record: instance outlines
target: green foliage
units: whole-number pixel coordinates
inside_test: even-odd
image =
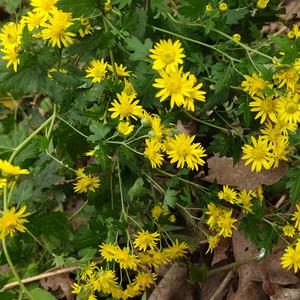
[[[287,175],[288,179],[286,186],[289,190],[289,192],[290,200],[293,202],[291,203],[295,203],[299,200],[300,194],[300,169],[299,167],[297,168],[290,168]]]

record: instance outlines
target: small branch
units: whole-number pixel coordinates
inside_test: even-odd
[[[24,284],[27,284],[32,282],[37,281],[42,279],[51,277],[66,273],[72,272],[80,268],[78,267],[80,266],[71,266],[73,267],[63,268],[65,269],[60,269],[53,271],[42,273],[38,275],[23,279],[20,281]],[[18,281],[14,281],[3,286],[2,291],[6,290],[11,289],[19,285]]]
[[[229,271],[219,287],[217,289],[213,295],[210,299],[211,300],[215,300],[220,299],[223,292],[224,291],[231,280],[233,278],[234,272],[232,269],[230,272]]]

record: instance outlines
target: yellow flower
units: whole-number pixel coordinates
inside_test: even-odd
[[[293,28],[292,30],[288,32],[288,37],[292,39],[292,38],[296,38],[296,39],[300,37],[300,31],[298,25],[299,24],[295,24],[294,23]]]
[[[182,68],[175,67],[174,71],[167,72],[164,70],[159,71],[160,78],[155,79],[154,87],[161,89],[156,95],[156,97],[160,98],[160,102],[165,101],[170,96],[170,105],[172,109],[175,104],[179,107],[185,103],[185,97],[191,97],[191,92],[192,92],[190,83],[188,79],[189,73],[182,74]]]
[[[124,87],[123,92],[129,96],[129,97],[133,97],[135,98],[137,94],[132,83],[129,81],[125,79],[124,80]]]
[[[118,65],[115,62],[115,69],[118,77],[126,77],[130,76],[130,74],[131,72],[126,70],[127,67],[122,64]],[[114,71],[112,66],[110,65],[108,65],[108,69],[112,72]]]
[[[233,40],[239,42],[241,39],[241,35],[239,33],[235,33],[232,37]]]
[[[0,178],[0,189],[5,187],[7,184],[7,179],[3,178]]]
[[[289,154],[288,148],[289,144],[288,139],[287,137],[281,136],[282,137],[275,142],[276,143],[271,144],[271,148],[272,152],[271,153],[272,161],[272,165],[275,169],[276,168],[279,166],[279,161],[281,160],[288,161],[288,152]]]
[[[222,3],[219,3],[218,7],[221,13],[222,12],[226,12],[228,9],[228,5],[224,2],[220,2]]]
[[[33,11],[39,13],[46,15],[47,15],[51,12],[56,8],[55,6],[58,1],[59,0],[31,0],[30,4],[34,7]]]
[[[124,122],[120,122],[117,127],[117,131],[121,134],[125,135],[129,135],[134,129],[134,125],[129,125],[131,124],[127,121],[122,121]]]
[[[211,254],[216,247],[217,247],[220,240],[220,237],[216,235],[214,236],[208,236],[207,241],[208,242],[209,246],[205,254],[209,253],[210,252]]]
[[[219,233],[217,234],[220,236],[222,235],[224,238],[233,236],[232,235],[232,229],[236,229],[236,228],[233,224],[238,220],[236,219],[231,217],[232,213],[232,210],[231,210],[227,212],[225,211],[221,214],[218,221],[217,220],[217,224],[220,229]]]
[[[210,13],[213,9],[212,5],[210,3],[205,6],[205,11],[208,13]]]
[[[123,92],[121,94],[117,94],[117,97],[119,101],[119,103],[116,99],[112,104],[113,107],[109,108],[110,109],[108,110],[113,112],[111,116],[113,118],[117,118],[118,116],[120,120],[123,120],[125,117],[127,120],[131,117],[136,120],[136,116],[140,115],[142,111],[142,106],[138,105],[139,101],[140,100],[134,100],[134,98],[129,96]]]
[[[299,76],[296,70],[292,67],[285,71],[282,71],[274,75],[273,74],[273,78],[279,89],[280,88],[284,86],[284,85],[292,91],[294,91],[298,80],[299,78]]]
[[[261,118],[260,123],[264,123],[267,118],[268,118],[274,122],[278,121],[277,120],[276,107],[277,109],[277,98],[274,99],[274,96],[269,96],[262,95],[258,96],[253,96],[253,100],[249,104],[250,107],[252,107],[250,110],[257,113],[255,117],[255,119]]]
[[[292,267],[294,268],[294,272],[297,273],[300,268],[300,243],[298,242],[294,248],[291,246],[287,246],[287,248],[283,251],[285,251],[284,255],[281,258],[281,264],[283,268],[285,268],[289,269]]]
[[[287,224],[289,225],[286,225],[282,228],[283,230],[284,235],[289,237],[293,237],[295,234],[295,228],[291,225]]]
[[[94,262],[88,262],[88,263],[85,269],[81,272],[80,276],[81,280],[86,281],[87,281],[95,277],[95,275],[96,263]]]
[[[161,70],[165,69],[166,72],[173,71],[171,72],[176,72],[177,70],[176,69],[179,64],[183,64],[183,60],[181,59],[185,57],[183,53],[183,49],[180,41],[178,40],[177,40],[173,43],[170,38],[168,41],[164,40],[160,40],[159,42],[155,44],[154,49],[149,49],[152,54],[148,55],[154,60],[153,65],[153,69],[158,71]]]
[[[258,74],[254,72],[251,76],[247,75],[244,75],[245,80],[243,82],[242,80],[241,86],[243,87],[243,91],[248,92],[248,93],[251,97],[255,95],[263,89],[271,86],[269,82],[265,80],[258,76]]]
[[[100,246],[100,250],[99,251],[102,257],[105,258],[106,261],[109,262],[113,261],[115,259],[115,255],[120,248],[117,246],[110,243],[104,243]]]
[[[298,210],[293,213],[293,217],[290,219],[293,221],[295,221],[295,226],[298,230],[299,232],[300,230],[300,205],[296,204],[296,209]]]
[[[278,117],[287,123],[292,123],[296,124],[300,122],[300,105],[299,101],[300,95],[296,93],[294,96],[289,95],[285,97],[280,97],[277,103],[277,109]]]
[[[11,47],[9,48],[3,49],[1,50],[5,55],[2,56],[3,61],[4,60],[8,60],[6,67],[8,68],[12,65],[14,71],[17,72],[17,68],[20,63],[19,52],[17,47]]]
[[[282,134],[284,133],[283,129],[278,126],[277,125],[277,124],[274,125],[270,122],[268,122],[264,125],[266,126],[259,131],[264,135],[262,135],[262,139],[266,140],[272,144],[276,143],[278,140],[282,138]]]
[[[24,206],[19,209],[19,211],[16,211],[15,207],[14,207],[9,210],[4,211],[3,215],[0,218],[0,238],[2,239],[9,235],[13,238],[15,231],[25,232],[26,230],[25,226],[22,224],[27,223],[29,221],[25,218],[31,214],[25,212],[26,208],[26,206]]]
[[[51,68],[48,70],[48,74],[47,77],[52,79],[53,78],[52,73],[55,72],[66,73],[66,70],[62,68],[59,68],[59,70],[55,67]]]
[[[183,242],[179,244],[178,240],[176,239],[175,243],[171,243],[173,244],[167,248],[163,250],[164,255],[171,260],[174,260],[181,257],[185,256],[186,252],[187,254],[188,245],[184,242]]]
[[[78,182],[74,183],[74,191],[77,193],[81,193],[90,191],[95,192],[95,188],[96,190],[100,185],[100,180],[98,176],[85,175],[85,173],[83,176],[77,177],[77,181]]]
[[[80,18],[81,25],[83,26],[83,27],[79,29],[79,34],[82,38],[86,36],[87,35],[92,34],[94,32],[94,28],[92,27],[90,22],[89,19],[85,18]]]
[[[150,161],[152,168],[160,167],[162,164],[163,160],[163,156],[161,153],[161,144],[155,139],[146,139],[145,144],[146,142],[146,147],[144,153],[145,155]]]
[[[73,24],[71,21],[72,17],[71,13],[67,13],[60,10],[54,10],[49,18],[49,23],[45,24],[44,28],[41,32],[42,36],[43,39],[51,41],[50,42],[52,47],[55,47],[57,45],[60,49],[62,45],[66,47],[67,47],[74,42],[73,41],[71,37],[73,37],[77,35],[73,33],[66,30]]]
[[[237,192],[234,190],[228,187],[228,185],[224,185],[226,186],[223,186],[223,191],[219,192],[218,194],[218,198],[222,200],[222,199],[232,204],[234,204],[236,202],[237,196]]]
[[[154,137],[155,139],[159,140],[161,139],[163,135],[164,127],[161,123],[161,118],[157,115],[152,115],[150,118],[150,124],[152,128],[152,130],[149,134],[149,135]]]
[[[183,133],[179,133],[181,134],[175,136],[168,144],[169,149],[167,152],[168,156],[171,160],[171,164],[177,162],[177,168],[183,168],[186,163],[189,169],[194,170],[194,169],[198,170],[198,165],[202,166],[206,162],[201,158],[207,156],[204,149],[200,143],[193,143],[195,136],[189,137],[191,136],[186,137]]]
[[[243,211],[247,214],[248,213],[250,212],[251,213],[253,212],[251,207],[253,206],[252,201],[251,203],[252,198],[255,194],[251,191],[243,190],[241,190],[238,195],[238,204],[239,202],[242,206]]]
[[[257,5],[256,3],[257,8],[262,9],[266,8],[269,1],[270,0],[258,0]]]
[[[82,288],[82,286],[76,283],[73,283],[71,287],[72,289],[71,293],[72,292],[74,294],[79,294],[81,292]]]
[[[7,161],[5,160],[1,160],[0,158],[0,170],[1,170],[3,175],[8,176],[16,176],[25,174],[25,175],[30,173],[29,170],[25,169],[21,169],[19,166],[15,166],[11,164]]]
[[[93,157],[95,153],[96,149],[92,150],[89,150],[89,151],[84,154],[89,157]]]
[[[260,185],[256,191],[255,193],[257,198],[259,201],[262,206],[262,201],[264,200],[263,189],[264,188]]]
[[[167,209],[166,209],[160,204],[155,205],[153,208],[152,207],[151,214],[152,218],[156,221],[158,221],[161,216],[166,216],[168,213]]]
[[[215,204],[211,202],[207,206],[207,211],[204,213],[210,216],[206,223],[209,227],[212,230],[216,228],[217,224],[219,218],[223,212],[221,208],[216,206]]]
[[[106,0],[104,4],[104,12],[107,13],[111,11],[112,9],[112,7],[111,0]]]
[[[103,270],[102,268],[97,272],[95,280],[92,281],[92,289],[97,291],[99,292],[110,293],[113,287],[117,286],[117,280],[115,272],[112,270]]]
[[[135,270],[137,269],[138,261],[139,263],[137,256],[128,252],[130,251],[129,247],[125,247],[122,249],[118,248],[116,251],[115,256],[115,260],[120,264],[120,268],[125,269],[131,269]]]
[[[45,26],[46,22],[48,18],[47,17],[44,13],[38,13],[28,12],[27,15],[22,18],[24,20],[25,24],[27,24],[29,31],[33,31],[35,29],[40,27],[41,26]]]
[[[160,235],[158,232],[150,233],[146,230],[147,231],[141,230],[143,231],[138,232],[135,237],[134,243],[133,243],[135,248],[136,248],[140,251],[146,251],[149,246],[150,249],[154,249],[152,248],[156,247],[157,243],[160,239]]]
[[[91,77],[93,83],[97,83],[101,82],[104,78],[107,71],[106,69],[107,67],[107,62],[104,62],[104,59],[100,59],[102,60],[92,60],[90,63],[91,66],[86,69],[86,71],[87,75],[84,77],[88,78]]]
[[[136,276],[133,281],[139,288],[144,289],[148,287],[148,288],[153,284],[154,284],[157,278],[157,275],[154,273],[139,272]]]
[[[2,27],[0,35],[1,44],[7,48],[14,47],[18,46],[21,42],[22,33],[23,27],[22,25],[17,23],[9,22]]]
[[[265,140],[264,141],[260,135],[256,141],[255,137],[251,136],[251,139],[253,146],[247,144],[242,147],[243,153],[242,160],[246,160],[245,165],[252,163],[251,170],[252,171],[260,172],[263,166],[266,170],[270,168],[272,164],[271,149],[270,145],[268,145],[268,141]]]
[[[171,223],[175,223],[176,222],[176,218],[174,214],[171,214],[168,219]]]
[[[197,84],[197,80],[195,76],[192,74],[190,74],[188,78],[188,80],[190,84],[190,95],[184,99],[183,107],[191,111],[195,111],[194,102],[194,100],[201,101],[205,101],[205,96],[206,92],[201,90],[201,87],[204,85],[201,83]]]
[[[124,298],[124,297],[129,298],[133,298],[137,296],[141,295],[142,292],[139,286],[134,283],[132,283],[127,285],[125,291],[124,289],[124,293],[123,300]]]
[[[150,262],[150,263],[152,266],[156,268],[160,266],[168,264],[170,262],[170,258],[169,257],[165,252],[158,249],[152,249],[147,252],[151,257]]]

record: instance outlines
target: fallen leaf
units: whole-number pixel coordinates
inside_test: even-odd
[[[288,167],[287,163],[283,162],[280,162],[279,167],[274,169],[266,170],[262,170],[260,173],[252,172],[250,166],[245,166],[243,161],[241,161],[237,164],[233,166],[233,159],[226,157],[220,157],[219,155],[215,155],[208,159],[207,162],[209,169],[209,175],[203,179],[210,182],[212,182],[216,180],[218,184],[224,185],[235,186],[241,189],[255,190],[261,185],[271,185],[281,179],[287,171]]]
[[[269,298],[272,300],[299,300],[300,298],[300,289],[295,289],[281,288],[283,289],[279,289],[274,295]]]
[[[165,274],[164,276],[154,289],[149,298],[149,300],[193,300],[193,285],[187,281],[188,271],[186,266],[181,266],[175,263]]]
[[[213,255],[213,259],[211,265],[213,266],[219,262],[223,260],[227,260],[228,258],[226,254],[226,250],[230,247],[231,243],[231,239],[227,238],[225,239],[221,239],[221,240],[218,245],[219,246],[215,249],[214,250]]]

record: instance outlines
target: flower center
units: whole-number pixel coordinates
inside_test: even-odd
[[[174,60],[174,56],[172,52],[168,51],[164,53],[162,59],[165,64],[169,64],[173,62]]]
[[[286,106],[285,110],[288,114],[292,114],[296,113],[298,109],[298,105],[295,103],[288,103]]]
[[[259,147],[258,147],[254,149],[252,155],[254,160],[263,160],[265,156],[265,152],[264,149],[263,149]]]

